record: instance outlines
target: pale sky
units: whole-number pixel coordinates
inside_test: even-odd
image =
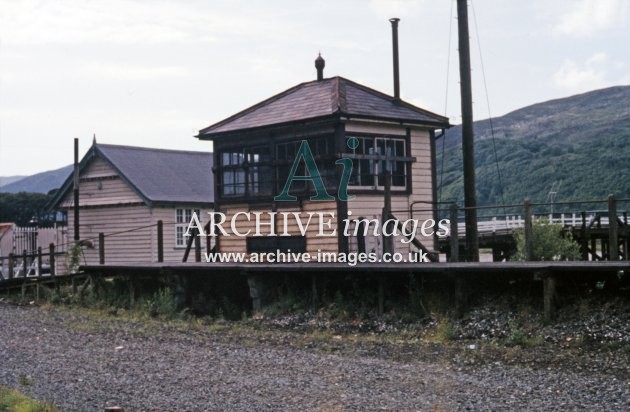
[[[217,0],[191,1],[140,0],[80,1],[0,1],[0,176],[32,174],[72,163],[73,137],[80,138],[82,155],[89,147],[95,132],[98,142],[188,150],[210,150],[210,144],[193,138],[198,130],[301,82],[314,80],[316,75],[313,62],[320,50],[326,61],[325,77],[340,75],[386,93],[392,94],[391,17],[399,17],[401,92],[403,99],[460,123],[456,15],[456,3],[446,0],[299,1],[295,0],[240,1]],[[491,114],[495,117],[529,104],[614,85],[630,84],[630,0],[474,0],[469,8],[475,120],[489,117],[485,91],[487,87]],[[479,42],[486,77],[483,84]]]

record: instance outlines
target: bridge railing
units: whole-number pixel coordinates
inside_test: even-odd
[[[516,228],[524,228],[525,237],[533,237],[531,229],[527,230],[535,221],[545,218],[548,222],[561,225],[573,233],[574,239],[579,240],[584,260],[628,259],[629,251],[630,226],[628,224],[628,210],[630,206],[630,199],[620,198],[611,195],[606,199],[545,203],[532,203],[527,200],[522,204],[481,206],[477,208],[477,230],[479,239],[503,235],[510,236]],[[440,219],[446,218],[451,221],[451,233],[458,235],[448,237],[450,255],[457,257],[461,243],[458,239],[465,237],[466,227],[464,220],[465,211],[470,208],[460,207],[455,203],[441,202],[433,205],[433,214]],[[412,212],[431,211],[428,209],[422,210],[410,208]]]

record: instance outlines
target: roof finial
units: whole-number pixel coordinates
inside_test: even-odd
[[[95,145],[97,143],[96,138],[95,132],[93,135],[93,144]]]
[[[321,52],[319,52],[317,57],[315,61],[315,66],[317,70],[317,80],[319,81],[323,80],[323,70],[325,66],[325,61],[321,56]]]

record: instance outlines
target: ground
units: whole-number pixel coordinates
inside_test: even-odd
[[[453,334],[476,333],[459,325],[431,335],[420,335],[415,329],[403,331],[374,322],[366,326],[322,323],[315,317],[288,317],[270,320],[252,319],[234,322],[200,319],[181,321],[162,321],[61,306],[19,306],[0,303],[0,385],[16,388],[36,399],[50,402],[63,410],[102,411],[106,406],[119,405],[127,411],[146,410],[397,410],[560,410],[573,409],[626,411],[630,407],[630,354],[623,335],[615,344],[577,339],[566,324],[552,326],[547,333],[557,338],[532,342],[516,337],[517,345],[505,345],[509,340],[478,338],[452,338]],[[472,313],[467,324],[480,322],[488,316]],[[496,330],[501,324],[483,325],[474,330]]]

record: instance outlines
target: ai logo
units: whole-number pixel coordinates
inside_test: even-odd
[[[281,194],[274,197],[274,201],[294,201],[298,199],[289,193],[293,181],[311,181],[317,193],[309,199],[316,201],[325,201],[336,200],[326,190],[325,185],[307,141],[302,139],[302,141]],[[338,189],[337,195],[339,200],[344,201],[350,200],[355,197],[347,195],[347,189],[352,171],[353,164],[352,159],[346,158],[342,158],[335,161],[335,164],[342,165],[343,171]],[[353,137],[348,139],[347,144],[350,149],[356,149],[359,144],[358,139]],[[300,162],[304,162],[308,175],[296,175]]]

